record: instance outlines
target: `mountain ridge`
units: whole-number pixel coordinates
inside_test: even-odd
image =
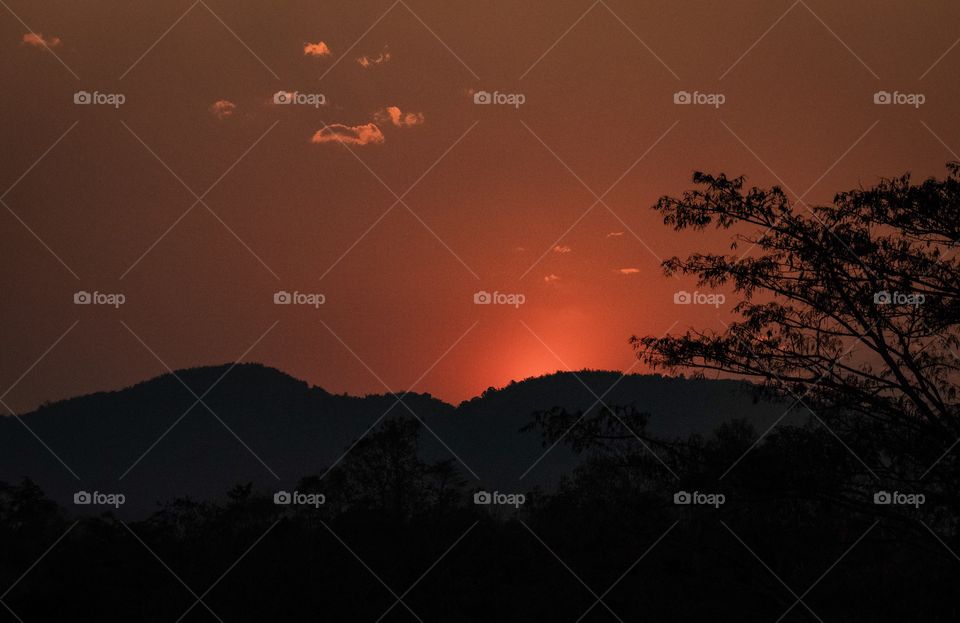
[[[667,439],[708,432],[725,420],[741,417],[765,428],[783,414],[784,405],[756,401],[755,387],[742,381],[698,379],[601,371],[560,372],[509,383],[454,406],[427,393],[400,394],[402,403],[392,394],[347,395],[333,393],[257,362],[196,367],[163,374],[120,389],[92,393],[47,404],[18,418],[0,418],[0,481],[15,482],[29,476],[54,499],[70,506],[76,490],[122,491],[128,499],[124,512],[145,514],[159,501],[185,496],[205,499],[219,496],[236,484],[250,482],[267,491],[292,487],[304,476],[320,474],[343,458],[356,441],[390,417],[417,418],[422,425],[420,452],[428,460],[450,459],[475,485],[506,491],[553,486],[582,460],[562,443],[548,450],[536,431],[521,432],[534,412],[556,408],[578,411],[594,407],[601,396],[605,405],[632,406],[651,415],[648,432]]]
[[[719,383],[753,388],[757,387],[747,381],[734,379],[713,379],[679,376],[669,376],[656,373],[625,373],[615,370],[593,369],[585,368],[574,371],[556,371],[514,380],[502,386],[491,386],[475,396],[454,403],[438,397],[429,392],[375,392],[363,394],[333,393],[319,385],[313,385],[278,368],[257,362],[242,362],[204,365],[177,369],[172,372],[164,372],[129,385],[111,389],[100,390],[45,402],[21,416],[37,414],[53,407],[97,397],[110,396],[162,383],[169,383],[182,388],[181,380],[185,383],[196,375],[222,370],[225,377],[230,374],[252,370],[260,370],[288,380],[293,384],[300,385],[312,392],[318,392],[331,397],[346,397],[360,399],[399,396],[416,396],[434,400],[455,409],[467,406],[514,390],[520,386],[536,384],[555,378],[614,377],[655,379],[665,381]],[[210,386],[190,387],[197,395],[202,395]]]

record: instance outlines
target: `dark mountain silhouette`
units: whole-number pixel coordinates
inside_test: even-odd
[[[536,410],[557,407],[573,411],[591,408],[613,386],[602,401],[607,405],[632,406],[651,414],[648,432],[663,438],[683,437],[696,432],[705,433],[729,418],[746,418],[763,431],[785,411],[786,405],[754,401],[750,385],[735,381],[674,378],[595,371],[558,373],[513,383],[454,406],[425,394],[407,394],[400,405],[393,395],[337,396],[273,369],[256,364],[194,368],[160,376],[118,391],[96,393],[47,405],[20,417],[77,476],[78,480],[13,417],[0,419],[0,481],[18,482],[26,476],[38,483],[50,498],[73,509],[72,496],[78,490],[125,493],[127,501],[120,514],[134,516],[154,511],[160,502],[183,496],[204,499],[219,497],[235,484],[250,482],[263,491],[291,488],[305,475],[323,475],[373,424],[396,416],[422,419],[421,454],[431,460],[459,457],[455,464],[466,477],[478,476],[475,485],[505,491],[527,491],[536,486],[551,488],[581,460],[564,444],[559,444],[531,469],[546,449],[537,432],[520,432]],[[209,410],[197,401],[177,377],[203,399]]]

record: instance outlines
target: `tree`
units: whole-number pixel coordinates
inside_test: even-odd
[[[327,476],[330,493],[327,498],[335,505],[340,505],[342,500],[349,500],[341,510],[349,508],[377,511],[378,515],[405,521],[416,515],[450,509],[462,500],[465,481],[451,459],[429,463],[419,458],[418,449],[421,423],[414,418],[398,418],[386,419],[377,430],[359,440],[341,463],[334,467]]]
[[[960,262],[955,255],[960,241],[960,163],[949,163],[947,177],[914,183],[909,174],[837,194],[832,205],[812,207],[790,202],[781,188],[746,188],[744,179],[695,172],[692,182],[700,187],[677,198],[663,196],[654,207],[676,231],[735,228],[729,254],[695,253],[684,259],[674,257],[662,263],[666,274],[695,275],[701,287],[732,287],[741,298],[733,310],[738,318],[723,331],[689,330],[682,335],[631,338],[639,357],[654,368],[672,370],[717,371],[758,382],[767,394],[805,405],[862,463],[863,474],[936,489],[940,495],[956,501],[960,462],[951,450],[960,437],[960,406],[957,394],[960,363]]]

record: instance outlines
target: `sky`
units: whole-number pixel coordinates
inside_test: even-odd
[[[4,0],[0,5],[0,191],[2,315],[0,397],[14,412],[84,393],[121,388],[177,368],[241,361],[259,361],[336,393],[428,392],[453,403],[527,376],[583,368],[646,372],[627,343],[631,335],[662,335],[695,328],[719,330],[732,320],[733,292],[719,305],[674,303],[677,292],[698,290],[693,280],[663,276],[661,259],[728,248],[729,232],[673,233],[652,208],[658,197],[690,189],[693,170],[744,176],[758,187],[779,184],[810,205],[828,203],[836,192],[909,171],[918,177],[941,176],[960,148],[956,103],[960,95],[960,4],[943,0],[924,3],[810,0],[705,2],[556,1],[360,0],[342,3],[193,0],[135,3]],[[86,291],[93,303],[74,303]]]

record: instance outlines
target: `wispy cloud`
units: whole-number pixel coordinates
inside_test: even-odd
[[[33,47],[44,48],[46,47],[51,48],[57,47],[61,45],[61,39],[56,36],[43,37],[42,33],[35,33],[31,32],[23,35],[22,39],[22,43]]]
[[[314,57],[326,57],[331,55],[331,50],[325,42],[321,41],[315,43],[304,43],[304,55]]]
[[[619,237],[624,235],[624,231],[614,231],[616,232],[612,232],[608,233],[606,237]]]
[[[356,61],[360,66],[366,69],[389,62],[392,58],[391,52],[385,51],[376,56],[368,55],[363,55],[357,58]]]
[[[403,113],[399,107],[391,106],[374,113],[374,119],[380,122],[388,122],[397,127],[407,127],[424,124],[425,119],[423,113],[417,113],[411,112]]]
[[[630,267],[626,268],[621,268],[617,271],[621,274],[626,275],[636,274],[641,271],[637,268]]]
[[[233,116],[237,105],[227,99],[222,99],[213,103],[209,108],[209,112],[215,117],[220,120],[224,120]]]
[[[560,254],[567,254],[571,252],[572,248],[566,245],[557,245],[552,248],[553,252]]]
[[[312,143],[321,144],[334,142],[360,146],[372,144],[381,144],[385,142],[385,137],[377,124],[369,123],[364,125],[350,126],[342,124],[331,124],[316,132],[311,139]]]
[[[552,273],[544,277],[544,281],[547,283],[552,283],[557,281],[560,280],[560,277]]]

